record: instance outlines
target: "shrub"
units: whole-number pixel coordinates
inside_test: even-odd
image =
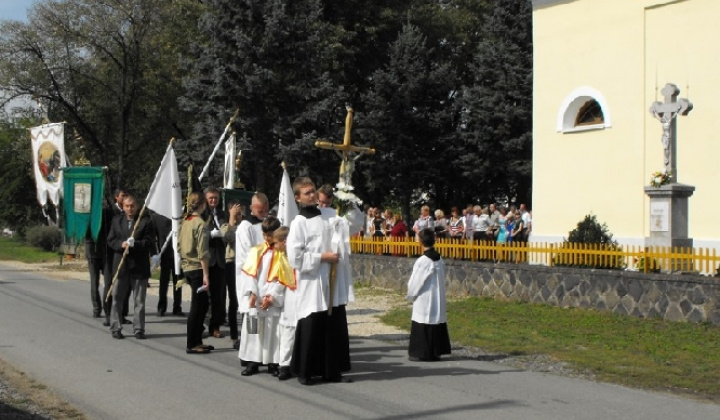
[[[652,258],[640,257],[636,265],[637,270],[644,273],[646,262],[647,264],[647,272],[658,273],[660,272],[660,264],[656,259]]]
[[[63,234],[61,230],[53,226],[35,226],[27,229],[26,234],[26,238],[27,242],[36,247],[41,248],[46,251],[52,251],[57,250],[62,243],[63,239]]]
[[[569,232],[568,238],[563,241],[559,254],[553,258],[554,265],[584,268],[612,268],[621,269],[625,268],[624,258],[621,254],[622,248],[613,240],[606,224],[598,222],[596,216],[591,214],[585,216],[575,229]],[[584,253],[577,250],[578,248],[601,252],[590,252]],[[613,256],[613,250],[619,253]]]

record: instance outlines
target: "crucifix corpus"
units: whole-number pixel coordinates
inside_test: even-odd
[[[676,116],[681,115],[686,116],[693,108],[693,104],[688,100],[684,98],[677,98],[680,92],[679,88],[675,84],[667,83],[661,91],[664,97],[664,102],[657,101],[652,104],[649,111],[655,118],[661,122],[663,128],[662,141],[664,149],[664,159],[665,171],[671,174],[675,182],[678,182],[677,171],[677,151]]]
[[[374,148],[355,146],[351,144],[351,132],[354,110],[348,106],[347,111],[344,139],[342,144],[331,143],[327,141],[319,140],[315,142],[315,146],[322,149],[334,150],[341,159],[339,175],[339,180],[347,186],[351,186],[352,174],[354,170],[354,162],[365,154],[373,155],[376,152]]]

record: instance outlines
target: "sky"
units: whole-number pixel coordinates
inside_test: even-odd
[[[17,20],[26,21],[27,17],[26,12],[28,7],[35,3],[39,0],[0,0],[0,19],[5,20]]]

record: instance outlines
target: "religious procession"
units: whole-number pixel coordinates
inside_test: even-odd
[[[201,174],[195,178],[190,167],[185,205],[172,139],[144,202],[122,188],[115,189],[112,203],[103,202],[105,169],[101,167],[61,165],[58,179],[38,176],[38,196],[49,196],[51,191],[67,196],[64,212],[66,236],[84,241],[91,283],[92,317],[103,320],[113,339],[125,339],[124,327],[138,340],[146,340],[146,299],[151,273],[160,268],[158,316],[187,317],[186,353],[203,355],[216,349],[203,339],[226,337],[222,327],[227,324],[231,348],[236,349],[242,376],[251,376],[265,369],[281,381],[296,377],[301,384],[312,385],[318,381],[344,382],[343,374],[351,370],[350,349],[346,305],[354,300],[349,237],[363,233],[367,222],[354,193],[345,193],[339,201],[336,187],[326,184],[318,188],[309,177],[299,176],[292,183],[284,166],[277,206],[270,211],[270,201],[266,193],[238,188],[237,175],[241,159],[236,159],[235,135],[229,135],[230,120]],[[408,281],[408,298],[414,302],[409,359],[432,362],[451,351],[445,311],[444,268],[441,256],[433,248],[437,231],[428,225],[416,231],[424,250]],[[353,109],[348,107],[343,143],[317,141],[316,147],[334,151],[341,159],[338,186],[351,191],[355,159],[376,153],[373,149],[351,144]],[[221,147],[226,147],[224,187],[200,186],[206,170]],[[63,124],[47,124],[33,129],[33,140],[63,147]],[[188,314],[182,309],[182,287],[192,290]],[[172,305],[169,309],[167,293],[172,290]],[[101,292],[100,276],[105,281]]]

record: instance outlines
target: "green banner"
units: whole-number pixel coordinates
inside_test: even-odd
[[[97,240],[102,225],[102,203],[105,185],[104,169],[99,167],[75,166],[64,169],[64,177],[63,181],[64,195],[65,234],[68,239],[74,237],[78,242],[84,239],[89,225],[93,240]]]

